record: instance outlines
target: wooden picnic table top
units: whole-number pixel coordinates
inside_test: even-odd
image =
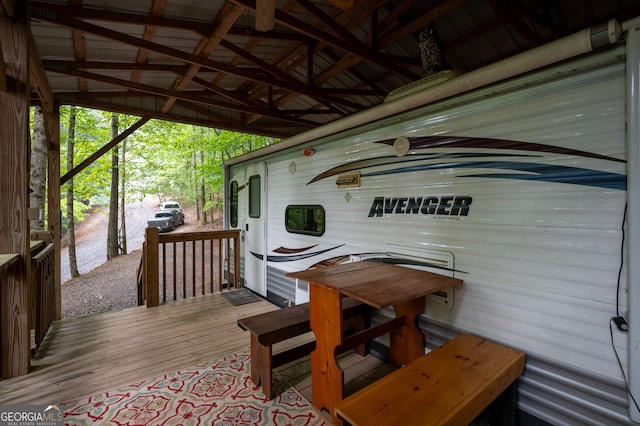
[[[368,304],[374,308],[381,309],[418,298],[439,291],[462,284],[463,280],[425,271],[382,262],[362,261],[335,265],[328,267],[288,273],[287,276],[305,280],[311,284],[334,290]]]

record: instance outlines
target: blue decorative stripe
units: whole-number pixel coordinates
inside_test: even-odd
[[[454,168],[462,169],[467,168],[482,168],[508,170],[515,170],[523,173],[520,174],[477,173],[458,177],[480,177],[504,179],[512,179],[574,184],[618,190],[626,190],[627,186],[626,176],[619,174],[589,169],[558,165],[551,165],[522,162],[505,162],[469,161],[467,162],[450,162],[434,164],[422,164],[362,174],[363,177],[370,176],[405,173],[417,171],[434,170]]]
[[[517,151],[523,152],[516,155],[503,153],[477,152],[458,152],[411,153],[404,157],[386,157],[372,158],[354,161],[329,169],[313,178],[308,184],[333,176],[356,170],[363,170],[383,166],[395,167],[385,171],[363,173],[362,177],[390,174],[403,173],[424,170],[435,170],[447,168],[488,168],[519,171],[523,174],[478,173],[458,177],[481,177],[503,179],[510,179],[564,183],[619,190],[627,190],[626,175],[590,169],[524,162],[481,161],[484,156],[516,158],[539,157],[546,153],[550,153],[609,161],[617,163],[626,163],[625,160],[586,151],[544,144],[497,139],[449,136],[409,137],[411,150],[437,150],[466,148]],[[409,162],[420,161],[453,159],[465,157],[475,161],[447,162],[407,166],[400,166]],[[393,146],[394,139],[375,142]],[[523,151],[530,151],[526,155]]]
[[[514,158],[512,154],[479,153],[463,152],[456,152],[454,153],[441,153],[419,154],[414,154],[404,157],[388,156],[370,159],[359,160],[335,167],[324,172],[314,177],[307,185],[329,177],[352,171],[392,164],[412,162],[429,160],[444,159],[467,158],[472,157],[476,158],[489,157],[495,158],[500,157]],[[541,155],[535,154],[519,154],[518,157],[541,157]]]

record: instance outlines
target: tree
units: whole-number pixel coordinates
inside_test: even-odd
[[[70,272],[71,277],[75,278],[79,276],[77,261],[75,239],[74,197],[74,186],[73,179],[70,179],[67,184],[66,206],[67,212],[68,249]],[[69,119],[67,143],[67,169],[70,170],[73,168],[74,160],[76,116],[76,109],[72,105],[69,110]]]
[[[112,160],[109,211],[107,241],[107,259],[111,259],[119,255],[118,244],[118,214],[119,170],[119,154],[117,146],[112,149],[111,162]],[[112,112],[111,119],[111,133],[112,139],[118,137],[118,118],[116,114]]]
[[[46,185],[47,149],[45,133],[43,115],[40,106],[34,108],[33,133],[31,148],[30,183],[30,207],[39,210],[39,219],[31,221],[31,231],[44,229],[44,213],[46,193]]]
[[[120,179],[121,184],[120,191],[120,222],[119,237],[120,241],[119,248],[121,254],[127,254],[127,241],[126,230],[125,209],[126,167],[125,155],[126,151],[126,139],[122,141],[122,145],[120,165],[119,169],[121,174]]]
[[[200,188],[202,204],[202,224],[205,225],[207,224],[207,218],[206,214],[207,210],[206,193],[206,188],[204,176],[200,176]],[[200,150],[200,166],[204,165],[204,151]]]

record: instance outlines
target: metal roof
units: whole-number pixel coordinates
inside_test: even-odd
[[[622,21],[640,15],[639,0],[556,0],[445,0],[437,1],[371,0],[45,0],[29,2],[30,26],[47,80],[57,102],[142,116],[278,137],[294,135],[382,103],[386,95],[395,89],[420,79],[423,72],[419,43],[419,31],[431,23],[444,51],[444,67],[467,72],[614,18]],[[263,20],[274,28],[264,31],[255,29]],[[33,103],[39,102],[34,90]],[[257,14],[256,7],[266,10]]]

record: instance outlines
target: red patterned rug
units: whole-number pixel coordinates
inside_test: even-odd
[[[240,352],[206,364],[169,373],[162,376],[99,394],[65,405],[65,425],[91,425],[98,424],[123,426],[144,425],[211,425],[230,426],[259,425],[326,426],[330,424],[293,388],[281,382],[276,384],[284,391],[271,401],[267,399],[260,388],[255,386],[250,378],[250,357],[248,353]]]

